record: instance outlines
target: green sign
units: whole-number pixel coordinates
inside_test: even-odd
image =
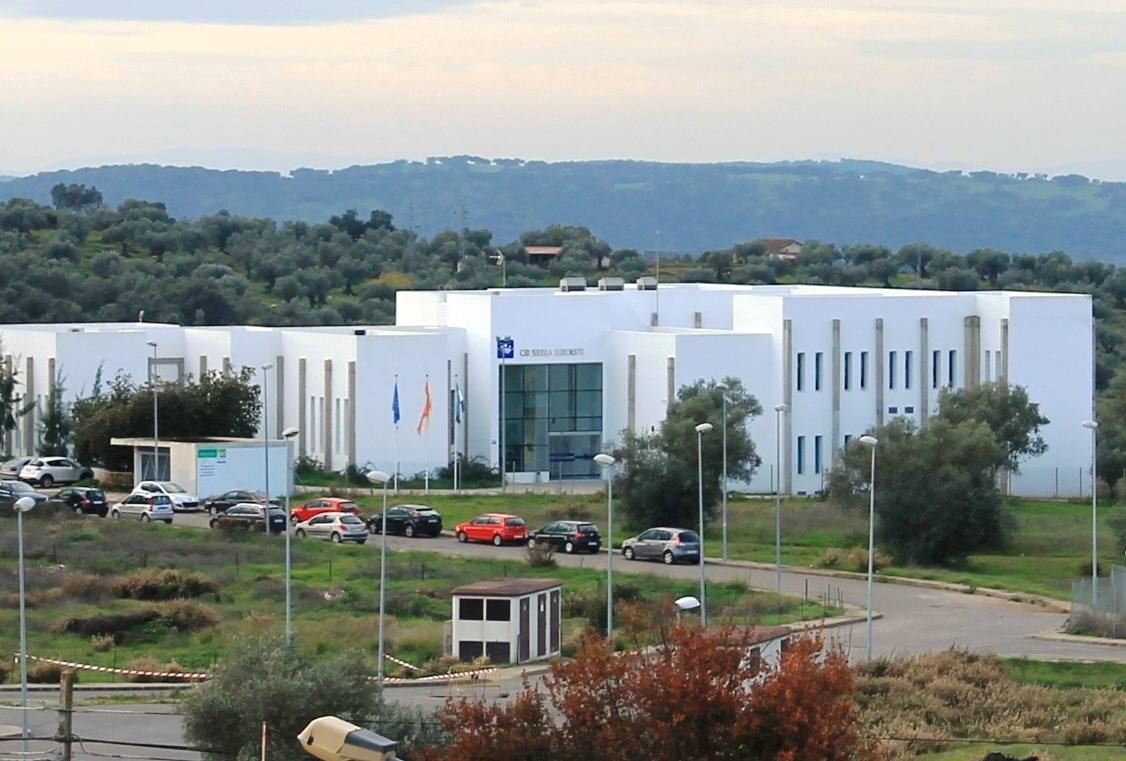
[[[197,450],[197,456],[199,459],[214,458],[219,458],[226,457],[226,448],[220,449],[201,449]]]

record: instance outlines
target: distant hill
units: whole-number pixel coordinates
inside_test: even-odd
[[[242,215],[317,221],[352,207],[365,216],[373,207],[391,211],[398,226],[416,225],[423,234],[462,226],[491,228],[497,241],[508,241],[522,232],[555,223],[584,225],[616,247],[698,252],[762,236],[828,240],[841,244],[870,242],[896,246],[922,240],[960,252],[986,246],[1018,253],[1063,250],[1078,258],[1126,261],[1126,183],[1098,182],[1076,175],[1049,177],[975,172],[937,172],[874,161],[682,164],[631,161],[547,162],[461,156],[353,167],[332,171],[300,169],[289,174],[148,165],[111,166],[41,173],[0,183],[0,200],[19,195],[48,203],[51,186],[59,182],[96,185],[110,205],[131,197],[165,201],[173,216],[196,217],[223,209]]]

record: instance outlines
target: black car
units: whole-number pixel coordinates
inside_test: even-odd
[[[95,514],[105,518],[108,511],[108,503],[104,492],[98,489],[77,487],[68,487],[59,490],[55,495],[49,498],[49,502],[61,505],[81,514]]]
[[[13,481],[0,481],[0,506],[8,508],[11,508],[18,499],[25,497],[29,497],[35,500],[37,506],[42,505],[47,499],[47,495],[37,492],[30,486],[24,482],[12,480]]]
[[[240,529],[250,531],[264,532],[263,506],[259,504],[244,503],[233,505],[210,519],[210,526],[214,529]],[[284,510],[271,506],[269,510],[270,533],[282,533],[288,528]]]
[[[387,528],[389,534],[401,534],[408,537],[419,535],[427,535],[435,538],[440,535],[442,528],[442,522],[441,515],[432,507],[421,505],[399,505],[387,508]],[[368,528],[371,533],[381,533],[382,527],[382,513],[377,513],[368,520]]]
[[[582,521],[566,520],[547,524],[542,528],[529,534],[528,545],[533,546],[539,543],[544,543],[555,549],[561,549],[568,554],[583,550],[596,553],[601,547],[601,538],[597,527],[593,523]]]
[[[232,490],[221,494],[209,496],[203,502],[203,509],[208,511],[213,516],[224,513],[231,507],[237,504],[246,503],[265,504],[266,496],[263,492],[248,490]],[[271,496],[270,501],[271,506],[281,507],[281,500]]]

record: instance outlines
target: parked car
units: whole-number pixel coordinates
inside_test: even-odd
[[[33,459],[21,468],[19,475],[19,479],[25,482],[48,488],[55,484],[73,483],[93,477],[93,471],[66,457],[40,457]]]
[[[21,481],[9,480],[4,481],[0,481],[0,506],[10,507],[19,499],[25,497],[29,497],[35,500],[38,506],[42,504],[48,499],[48,495],[37,492],[27,484]]]
[[[353,542],[360,544],[365,544],[368,534],[368,530],[363,520],[358,516],[352,513],[331,512],[316,515],[306,521],[298,523],[295,530],[296,536],[300,538],[308,537],[328,540],[334,543]]]
[[[200,510],[200,502],[198,497],[188,492],[177,483],[169,481],[141,481],[134,489],[133,494],[163,494],[169,497],[172,502],[173,510],[186,512]]]
[[[29,457],[17,457],[5,461],[0,466],[0,479],[11,480],[18,479],[20,472],[24,466],[28,464],[33,458]]]
[[[67,487],[59,490],[54,496],[49,498],[49,502],[59,504],[80,514],[95,514],[105,518],[108,513],[108,503],[104,492],[100,489],[77,487]]]
[[[130,494],[121,501],[110,508],[109,515],[110,519],[133,518],[142,522],[159,521],[172,524],[174,515],[171,501],[167,495]]]
[[[359,510],[355,503],[348,499],[332,497],[324,497],[311,500],[292,509],[290,518],[291,522],[295,524],[306,521],[317,515],[333,512],[349,513],[359,515]]]
[[[210,523],[211,528],[241,529],[260,532],[264,532],[265,506],[257,503],[241,503],[230,507],[225,511],[211,518]],[[277,507],[269,506],[269,529],[271,533],[283,533],[286,529],[285,511]]]
[[[222,513],[234,505],[242,503],[265,504],[267,496],[262,492],[250,490],[231,490],[224,493],[207,497],[203,502],[203,508],[211,513],[212,517]],[[281,499],[271,497],[269,501],[271,505],[277,507],[281,507]]]
[[[423,505],[398,505],[387,508],[387,530],[389,534],[400,534],[410,538],[417,535],[440,536],[442,529],[442,521],[440,513],[432,507]],[[373,533],[382,533],[382,512],[378,512],[367,521],[367,528]]]
[[[478,516],[470,520],[459,523],[455,528],[455,534],[459,542],[490,542],[496,546],[511,542],[523,543],[527,538],[527,526],[524,520],[514,515],[499,513],[490,513]]]
[[[538,543],[544,543],[555,549],[561,549],[567,553],[572,553],[582,550],[597,552],[601,545],[601,538],[598,529],[593,523],[581,521],[566,520],[550,523],[529,535],[527,541],[529,546],[533,546]]]
[[[666,564],[671,565],[679,561],[698,563],[700,559],[700,546],[698,534],[691,530],[666,527],[655,527],[647,530],[634,537],[624,540],[622,544],[622,555],[628,560],[661,560]]]

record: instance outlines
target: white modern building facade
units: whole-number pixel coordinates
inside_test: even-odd
[[[152,366],[163,380],[250,367],[265,386],[271,436],[291,425],[300,429],[296,450],[338,470],[351,463],[412,474],[447,464],[455,450],[498,466],[503,445],[507,470],[516,483],[599,476],[592,455],[621,440],[623,431],[655,432],[681,386],[736,376],[765,410],[749,426],[763,463],[746,489],[811,494],[821,489],[838,451],[856,436],[899,415],[925,425],[943,390],[1000,381],[1024,386],[1051,422],[1042,430],[1049,448],[1011,479],[1014,494],[1072,497],[1090,493],[1090,436],[1080,424],[1093,416],[1093,323],[1091,299],[1085,295],[1020,292],[951,292],[806,286],[741,286],[607,282],[604,288],[550,288],[399,292],[395,326],[310,328],[198,327],[134,324],[0,325],[1,359],[19,372],[23,395],[41,404],[57,372],[63,375],[67,398],[87,394],[100,367],[104,382],[120,372],[142,382]],[[30,452],[36,444],[38,411],[31,412],[3,444],[8,453]],[[781,464],[775,462],[776,427],[781,431]],[[506,339],[504,357],[498,358],[497,337]],[[400,422],[393,423],[396,386]]]

